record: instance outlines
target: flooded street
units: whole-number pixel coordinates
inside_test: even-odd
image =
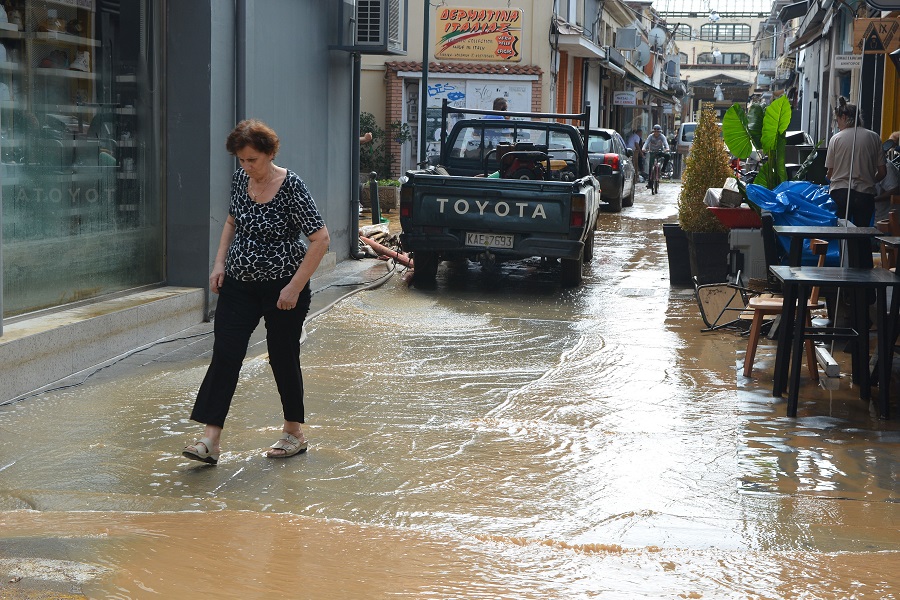
[[[301,353],[306,387],[308,453],[282,461],[266,460],[262,451],[277,439],[282,415],[262,343],[252,346],[223,436],[223,454],[215,468],[186,460],[179,451],[201,432],[187,417],[209,360],[210,335],[183,340],[177,350],[140,353],[74,386],[0,407],[0,598],[282,598],[742,598],[900,598],[900,420],[878,421],[845,380],[838,391],[819,390],[804,376],[798,419],[785,418],[785,401],[770,397],[774,342],[762,340],[751,380],[739,373],[747,340],[732,332],[705,333],[692,290],[670,288],[662,223],[675,221],[678,185],[668,182],[655,197],[641,186],[633,208],[601,216],[593,261],[580,288],[560,290],[557,272],[530,260],[488,274],[476,266],[441,265],[436,290],[409,289],[395,273],[383,286],[351,295],[311,320]],[[385,273],[385,264],[374,260],[362,279],[373,280]],[[315,299],[322,306],[344,294],[333,289]]]

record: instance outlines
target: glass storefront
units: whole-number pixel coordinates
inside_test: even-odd
[[[0,207],[3,314],[5,318],[163,281],[163,222],[160,132],[159,70],[160,61],[157,37],[160,3],[149,0],[0,0]]]

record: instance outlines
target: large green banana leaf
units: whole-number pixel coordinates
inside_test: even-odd
[[[758,150],[762,148],[761,137],[765,112],[765,109],[759,104],[750,104],[748,116],[748,127],[754,147]]]
[[[749,157],[754,149],[750,132],[748,120],[746,114],[739,104],[734,103],[726,112],[722,120],[722,130],[725,143],[730,153],[740,159],[745,159]]]
[[[792,113],[790,103],[785,95],[778,98],[767,107],[764,114],[762,130],[760,139],[762,147],[767,153],[771,154],[772,150],[777,148],[779,142],[778,139],[781,138],[781,145],[784,146],[784,135],[790,123]]]

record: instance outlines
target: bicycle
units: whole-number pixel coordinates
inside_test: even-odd
[[[652,194],[658,194],[659,185],[662,175],[662,167],[660,163],[660,159],[666,159],[667,166],[672,162],[668,160],[669,154],[670,153],[662,151],[654,151],[650,153],[651,166],[648,175],[648,185]]]

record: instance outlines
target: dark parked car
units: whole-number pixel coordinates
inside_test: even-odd
[[[589,133],[588,148],[588,158],[592,173],[600,181],[601,196],[603,200],[609,203],[609,208],[614,212],[619,212],[623,206],[627,207],[633,205],[636,181],[636,175],[632,158],[633,151],[627,148],[624,141],[617,131],[610,129],[591,129]]]

